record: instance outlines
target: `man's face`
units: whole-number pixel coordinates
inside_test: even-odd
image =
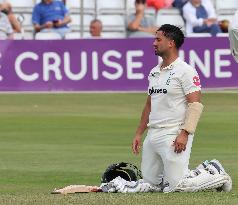
[[[46,4],[49,4],[53,2],[53,0],[44,0],[42,1]]]
[[[6,9],[10,9],[8,7],[8,4],[6,3],[0,3],[0,10]]]
[[[135,8],[136,12],[143,12],[145,9],[145,4],[141,3],[136,3],[135,1]]]
[[[162,56],[166,53],[167,53],[169,49],[173,46],[173,41],[165,37],[162,31],[157,31],[155,37],[155,39],[153,44],[155,51],[155,55]]]
[[[3,10],[9,12],[11,9],[11,7],[9,3],[5,2],[1,3],[0,4],[0,10],[2,11]]]
[[[90,24],[90,32],[91,36],[100,36],[101,34],[102,27],[100,23],[98,22],[94,22]]]

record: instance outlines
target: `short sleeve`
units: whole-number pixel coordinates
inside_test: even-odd
[[[7,15],[6,17],[6,22],[7,34],[9,35],[13,33],[13,29],[11,24],[10,21],[9,22]]]
[[[206,5],[206,9],[208,13],[208,18],[216,18],[216,14],[215,9],[212,2],[209,0],[210,1],[207,0],[205,1],[204,1]]]
[[[149,17],[148,20],[148,26],[151,27],[152,27],[156,25],[155,18],[153,17]]]
[[[201,85],[199,76],[197,72],[194,68],[190,67],[188,67],[184,72],[184,73],[181,78],[181,82],[183,90],[185,94],[186,95],[196,91],[200,91],[201,89]]]
[[[32,23],[35,24],[40,24],[40,14],[39,7],[37,6],[35,6],[33,10],[32,17]]]
[[[60,2],[61,4],[62,11],[64,16],[65,16],[69,15],[69,11],[63,3],[64,2]]]

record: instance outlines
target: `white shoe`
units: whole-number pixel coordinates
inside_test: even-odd
[[[230,176],[228,175],[227,174],[228,178],[228,181],[222,185],[221,190],[225,192],[230,192],[232,189],[232,180]]]
[[[232,180],[231,178],[227,173],[224,168],[218,160],[214,159],[210,161],[209,164],[213,165],[218,171],[219,173],[227,176],[227,182],[225,182],[222,186],[217,189],[219,191],[230,192],[232,189]]]
[[[214,159],[210,161],[209,164],[213,166],[217,169],[220,174],[225,173],[223,174],[227,174],[224,168],[218,160]]]

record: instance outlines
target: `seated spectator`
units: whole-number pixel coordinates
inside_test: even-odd
[[[20,33],[21,31],[21,27],[20,23],[17,19],[12,10],[12,7],[10,3],[6,1],[2,1],[0,4],[0,10],[7,15],[8,18],[11,24],[12,28],[15,33]]]
[[[102,27],[102,22],[100,20],[96,19],[95,19],[91,21],[90,24],[90,33],[92,37],[101,37]]]
[[[217,35],[216,34],[221,32],[221,30],[218,24],[214,7],[210,0],[189,0],[183,7],[183,15],[186,22],[186,33],[189,34],[194,32],[195,33],[209,33],[213,36]]]
[[[146,0],[135,0],[135,5],[136,13],[134,14],[129,15],[127,19],[127,36],[130,37],[154,37],[155,33],[157,29],[155,26],[155,20],[154,18],[145,16]]]
[[[71,22],[71,17],[70,19],[69,13],[67,9],[62,1],[50,0],[43,0],[35,6],[33,11],[32,20],[34,26],[35,32],[55,32],[60,34],[63,39],[65,35],[65,34],[70,31],[69,27],[66,25]]]
[[[13,30],[10,22],[9,21],[9,20],[6,14],[0,11],[0,39],[2,40],[9,39],[13,39]]]
[[[172,6],[173,0],[147,0],[146,2],[148,7],[152,7],[156,9],[157,10],[164,8],[170,8]]]

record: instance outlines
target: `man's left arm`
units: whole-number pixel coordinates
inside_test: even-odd
[[[59,3],[61,7],[62,15],[65,17],[61,20],[58,20],[54,25],[54,26],[59,27],[66,25],[71,22],[71,18],[69,12],[69,11],[63,3],[64,2],[59,2]]]
[[[181,152],[186,150],[187,141],[188,141],[189,134],[194,134],[198,122],[203,109],[203,105],[200,103],[201,97],[201,91],[196,91],[186,95],[186,99],[188,103],[188,107],[186,111],[185,122],[180,133],[177,137],[174,143],[175,149],[174,151],[178,153],[182,153]]]
[[[71,17],[68,15],[66,15],[63,20],[59,20],[54,24],[56,27],[60,27],[66,25],[71,22]]]

